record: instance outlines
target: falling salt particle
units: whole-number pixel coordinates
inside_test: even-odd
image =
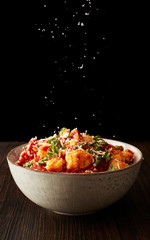
[[[75,120],[77,120],[77,117],[75,117]]]
[[[95,117],[95,116],[94,112],[92,116]]]
[[[57,130],[58,129],[61,127],[57,126]]]
[[[101,123],[97,124],[101,126],[102,124]]]
[[[115,136],[117,135],[113,135],[113,138],[117,137]]]
[[[46,4],[44,4],[44,7],[46,7]]]
[[[86,16],[90,15],[88,14],[90,13],[85,13]]]
[[[77,25],[80,26],[84,26],[84,23],[82,22],[78,22]]]
[[[104,40],[105,40],[105,37],[101,38]]]
[[[47,96],[43,97],[46,99],[47,99]]]
[[[45,124],[42,124],[42,127],[45,128],[46,127]]]
[[[83,64],[79,67],[77,68],[79,69],[83,69]]]
[[[93,61],[94,60],[97,58],[93,57]]]

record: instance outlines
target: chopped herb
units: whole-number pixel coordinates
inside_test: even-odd
[[[103,154],[103,158],[105,158],[106,162],[107,162],[111,160],[111,156],[112,154],[108,152],[104,152]]]
[[[111,164],[110,165],[108,170],[111,171],[112,171],[116,170],[114,166]]]
[[[83,144],[80,144],[80,143],[76,145],[76,148],[80,150],[84,151],[86,150],[82,148]]]
[[[51,142],[59,141],[58,138],[58,136],[56,135],[51,137],[50,137],[48,141],[49,144],[53,143]]]
[[[107,152],[104,151],[104,153],[103,151],[101,155],[97,155],[95,151],[94,153],[95,153],[94,157],[95,161],[94,162],[94,166],[96,166],[97,167],[102,160],[105,159],[106,163],[107,162],[111,160],[111,153]]]
[[[23,167],[27,167],[30,168],[33,164],[30,160],[28,163],[27,161],[24,165],[23,163]]]
[[[67,128],[63,127],[60,131],[58,135],[58,137],[61,137],[63,134],[66,129],[67,131]]]
[[[48,156],[47,156],[42,159],[44,162],[48,161]]]
[[[88,152],[91,154],[93,154],[93,150],[91,148]]]
[[[123,147],[121,146],[117,146],[113,149],[116,150],[123,150]]]
[[[51,139],[51,143],[50,141],[51,146],[52,147],[48,148],[47,153],[48,153],[46,157],[47,159],[50,158],[54,158],[58,155],[59,151],[59,150],[61,146],[59,142],[59,139],[55,137],[54,139]]]
[[[96,136],[94,136],[93,139],[96,140],[96,141],[101,139],[102,138],[98,135]]]
[[[38,161],[38,165],[46,165],[47,160],[44,160],[44,158]]]
[[[100,156],[98,157],[97,157],[95,161],[94,166],[97,167],[102,160],[102,157]]]

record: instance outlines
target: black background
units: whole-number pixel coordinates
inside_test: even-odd
[[[3,44],[2,45],[3,51],[1,69],[1,111],[0,140],[29,140],[30,137],[38,136],[38,138],[48,136],[63,127],[71,128],[78,127],[81,132],[87,130],[91,134],[98,134],[104,137],[127,141],[135,139],[142,140],[146,140],[150,139],[149,130],[149,88],[148,77],[146,73],[145,49],[144,34],[139,12],[134,9],[130,6],[113,6],[105,1],[90,0],[76,1],[53,1],[39,0],[25,5],[23,3],[6,6],[6,16],[4,20]]]

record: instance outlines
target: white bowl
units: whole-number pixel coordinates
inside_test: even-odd
[[[129,144],[123,142],[107,139],[103,139],[113,145],[122,145],[126,149],[132,150],[135,154],[135,163],[127,168],[122,169],[108,172],[92,173],[69,173],[47,172],[42,172],[33,170],[19,166],[16,163],[22,150],[23,145],[17,147],[13,149],[8,153],[7,158],[8,164],[12,175],[19,189],[23,192],[25,196],[38,205],[51,211],[63,214],[70,215],[79,215],[91,213],[99,210],[108,206],[112,204],[118,200],[126,194],[133,184],[136,178],[140,168],[143,159],[141,151],[137,148]]]

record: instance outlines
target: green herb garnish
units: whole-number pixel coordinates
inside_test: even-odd
[[[85,144],[80,143],[76,145],[76,148],[80,150],[84,151],[86,150],[81,147]]]
[[[111,171],[115,171],[116,170],[112,164],[111,163],[108,170]]]
[[[103,156],[104,159],[105,157],[106,162],[110,161],[111,159],[111,157],[112,153],[106,152],[104,152],[102,156]]]
[[[61,137],[63,134],[66,129],[67,131],[67,128],[63,127],[62,129],[61,127],[60,133],[59,131],[58,137]]]
[[[46,165],[46,164],[48,160],[48,158],[44,159],[46,158],[44,158],[38,161],[38,165]]]
[[[113,149],[115,150],[123,150],[123,147],[122,146],[118,146]]]
[[[111,160],[111,156],[112,154],[108,152],[104,152],[106,151],[102,152],[102,154],[101,155],[97,155],[97,153],[94,157],[95,159],[94,165],[97,167],[102,160],[105,159],[106,163],[107,162]]]
[[[24,165],[23,163],[23,167],[27,167],[30,168],[33,164],[30,160],[28,163],[27,161]]]
[[[59,150],[61,147],[60,142],[59,144],[59,140],[57,136],[54,137],[48,140],[48,144],[49,143],[51,144],[50,148],[48,148],[47,152],[47,156],[41,160],[46,161],[47,161],[49,157],[50,158],[54,158],[58,155],[59,151]]]

